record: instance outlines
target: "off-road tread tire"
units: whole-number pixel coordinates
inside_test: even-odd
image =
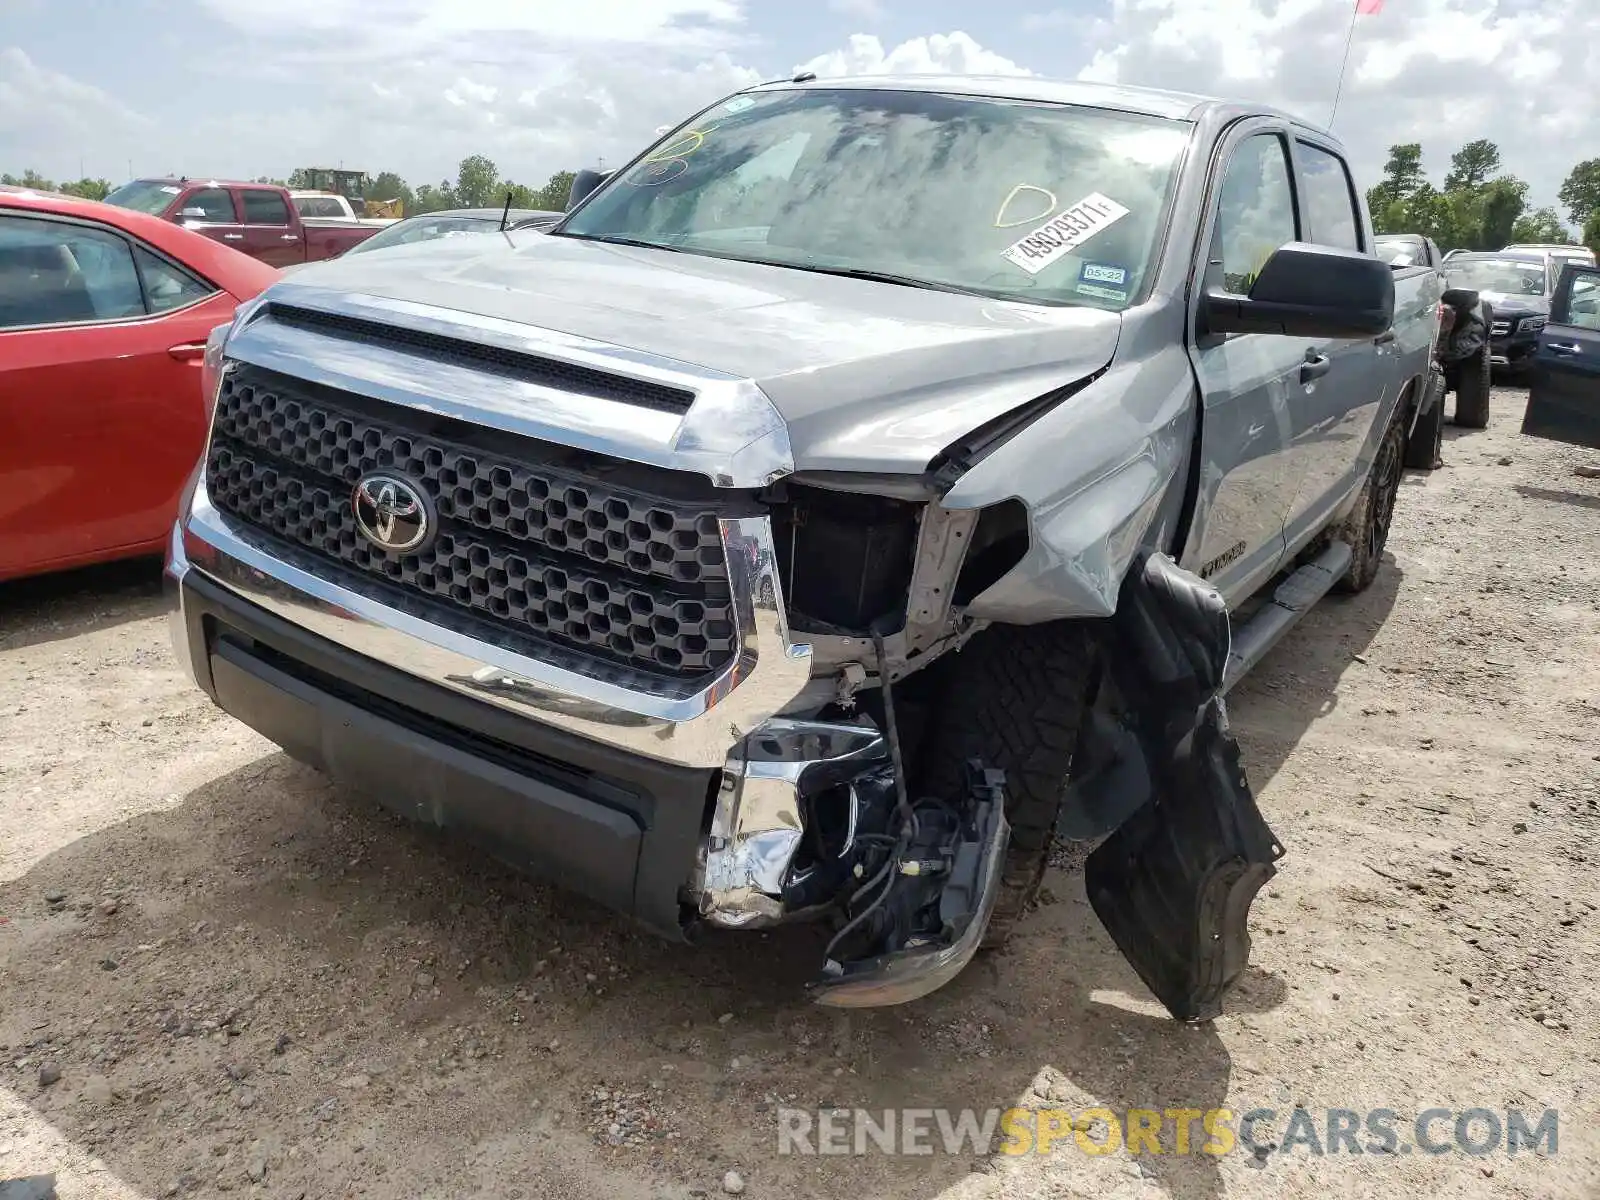
[[[964,763],[973,756],[1005,771],[1006,815],[1011,828],[1000,889],[983,944],[984,949],[1003,945],[1036,895],[1045,870],[1086,703],[1093,667],[1092,643],[1081,624],[1057,622],[1030,626],[992,626],[952,656],[926,743],[920,772],[913,772],[925,795],[957,796],[964,785]]]
[[[1444,425],[1445,383],[1443,373],[1436,368],[1430,371],[1428,383],[1433,400],[1432,407],[1418,418],[1406,442],[1404,464],[1405,468],[1431,471],[1441,465],[1442,430]]]
[[[1459,373],[1456,393],[1454,423],[1462,428],[1485,429],[1489,422],[1492,375],[1489,349],[1487,345],[1477,355],[1478,363],[1463,363]]]
[[[1375,548],[1370,544],[1369,529],[1385,499],[1379,492],[1380,474],[1385,464],[1385,448],[1392,444],[1403,465],[1405,432],[1403,420],[1397,417],[1386,430],[1356,504],[1335,536],[1352,545],[1352,561],[1344,576],[1334,584],[1334,591],[1350,594],[1362,592],[1375,580],[1380,569],[1388,534],[1387,528]],[[1389,484],[1387,501],[1391,519],[1403,474],[1402,469],[1393,471],[1393,482]]]

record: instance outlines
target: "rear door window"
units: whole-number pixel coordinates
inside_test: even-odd
[[[166,259],[139,245],[134,245],[133,253],[142,280],[147,311],[153,314],[165,313],[202,300],[216,293],[219,289]]]
[[[190,218],[218,224],[238,224],[232,194],[225,188],[204,188],[197,190],[183,199],[181,212],[187,216],[193,210],[199,210],[198,214],[191,215]]]
[[[1348,171],[1342,159],[1329,151],[1305,141],[1298,141],[1297,150],[1307,226],[1307,240],[1321,245],[1354,250],[1362,250],[1355,194]]]
[[[241,194],[243,199],[245,223],[252,225],[286,226],[290,224],[289,207],[280,193],[261,189],[244,189]]]
[[[0,217],[0,328],[78,324],[145,316],[145,307],[130,245],[120,236],[83,225],[37,218]]]

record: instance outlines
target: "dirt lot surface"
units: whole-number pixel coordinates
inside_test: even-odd
[[[1230,705],[1255,789],[1289,855],[1254,909],[1255,965],[1214,1026],[1182,1028],[1162,1015],[1092,917],[1078,875],[1057,869],[1017,944],[922,1003],[852,1015],[809,1007],[797,994],[818,949],[806,931],[677,949],[331,788],[204,701],[172,665],[154,569],[142,566],[0,588],[0,1179],[55,1171],[63,1199],[236,1193],[276,1197],[679,1197],[722,1194],[729,1170],[749,1197],[1043,1197],[1600,1196],[1600,881],[1600,483],[1571,469],[1594,458],[1519,437],[1522,393],[1499,390],[1493,429],[1448,438],[1442,471],[1407,477],[1386,569],[1368,594],[1319,607],[1239,690]],[[1327,1108],[1396,1110],[1398,1154],[1226,1153],[1166,1155],[1085,1154],[1068,1135],[1048,1155],[778,1156],[774,1105],[891,1107],[1273,1108],[1256,1139],[1275,1141],[1299,1104],[1325,1133]],[[1410,1154],[1413,1116],[1430,1107],[1560,1112],[1558,1153]]]

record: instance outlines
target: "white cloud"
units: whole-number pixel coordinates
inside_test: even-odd
[[[20,47],[0,47],[0,145],[6,148],[5,170],[18,172],[61,155],[61,148],[103,144],[132,145],[152,134],[155,123],[100,89],[35,63]],[[75,164],[67,168],[76,175]]]
[[[464,78],[459,78],[452,86],[444,90],[442,94],[447,101],[459,107],[471,104],[486,105],[492,103],[498,94],[498,89]]]
[[[884,9],[880,0],[828,0],[828,7],[833,11],[844,16],[867,22],[881,21],[885,15]]]
[[[454,175],[458,161],[471,153],[487,154],[505,176],[538,186],[556,170],[631,157],[662,123],[677,123],[697,110],[764,77],[733,54],[748,38],[740,21],[744,0],[587,0],[575,5],[537,0],[389,0],[379,18],[366,0],[277,0],[270,6],[199,0],[237,31],[236,53],[215,53],[197,64],[190,90],[203,92],[208,72],[245,110],[221,117],[209,106],[182,106],[174,120],[142,121],[98,89],[36,67],[19,49],[0,61],[0,170],[33,166],[56,177],[74,169],[80,152],[92,169],[120,178],[130,156],[137,174],[176,172],[224,176],[286,175],[296,167],[333,161],[371,171],[394,170],[416,183]]]
[[[1062,30],[1075,26],[1081,26],[1085,23],[1082,15],[1063,9],[1051,9],[1044,11],[1027,13],[1022,18],[1020,24],[1024,31],[1037,33],[1038,32]]]
[[[377,42],[387,46],[410,45],[420,49],[463,36],[526,34],[577,42],[655,42],[689,28],[735,25],[742,19],[744,0],[584,0],[580,4],[539,0],[390,0],[377,10],[368,0],[275,0],[271,5],[225,0],[201,0],[217,18],[254,34],[281,38],[287,30],[337,32],[359,43]]]
[[[1390,143],[1421,141],[1426,165],[1437,182],[1448,167],[1449,155],[1463,143],[1482,136],[1498,143],[1508,170],[1531,182],[1533,205],[1551,204],[1569,167],[1592,154],[1595,102],[1584,84],[1600,71],[1600,5],[1591,0],[1410,0],[1386,5],[1380,15],[1357,17],[1349,65],[1333,130],[1348,144],[1361,177],[1375,182]],[[1079,78],[1185,90],[1271,103],[1321,126],[1327,123],[1350,19],[1348,6],[1311,0],[1113,0],[1109,21],[1093,37],[1095,52]]]
[[[796,71],[813,71],[821,78],[853,75],[922,74],[1028,75],[1034,73],[1003,56],[984,48],[964,31],[910,39],[886,51],[879,37],[863,34],[851,35],[845,48],[821,55],[797,66]]]

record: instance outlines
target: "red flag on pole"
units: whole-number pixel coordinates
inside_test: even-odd
[[[1356,15],[1378,15],[1382,11],[1383,0],[1356,0]]]

